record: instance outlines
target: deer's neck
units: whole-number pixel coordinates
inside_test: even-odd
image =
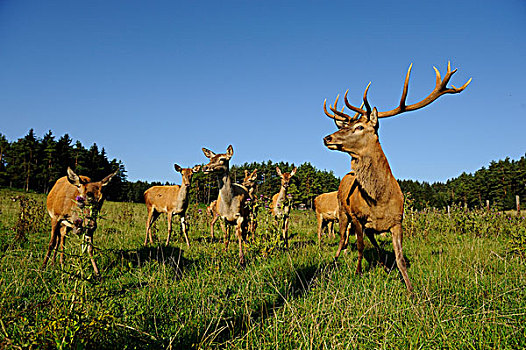
[[[386,157],[378,141],[368,150],[369,151],[354,157],[351,163],[353,170],[355,171],[358,182],[363,191],[372,199],[377,202],[387,201],[391,198],[393,193],[400,191],[398,184],[395,180]]]
[[[233,195],[233,190],[231,181],[228,170],[219,178],[219,186],[220,188],[219,192],[221,196],[221,200],[229,205],[232,201]]]
[[[180,187],[176,200],[178,204],[178,207],[182,208],[186,208],[187,204],[188,195],[189,191],[189,186],[185,186],[183,183]]]

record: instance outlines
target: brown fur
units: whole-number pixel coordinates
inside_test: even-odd
[[[91,179],[85,176],[78,176],[68,167],[68,175],[59,179],[52,188],[47,197],[47,209],[51,219],[51,236],[46,255],[41,268],[45,268],[53,250],[52,262],[54,263],[57,251],[60,246],[60,264],[63,265],[64,259],[64,253],[65,239],[68,232],[73,230],[76,232],[85,232],[85,239],[88,245],[88,251],[95,275],[99,275],[99,271],[93,256],[93,235],[97,225],[96,220],[97,215],[104,201],[103,192],[103,187],[115,176],[117,172],[109,175],[99,182],[92,182]],[[77,204],[77,197],[84,198],[85,206],[81,208],[81,205]],[[91,214],[89,208],[93,208]]]
[[[279,192],[273,195],[272,199],[271,210],[274,217],[275,222],[278,223],[281,219],[281,225],[282,237],[284,241],[286,246],[288,247],[288,230],[289,224],[290,206],[286,205],[285,203],[287,195],[287,191],[290,184],[291,179],[295,174],[298,168],[294,167],[290,173],[282,173],[279,167],[276,167],[276,171],[278,175],[281,179],[281,187]]]
[[[243,241],[246,236],[246,230],[249,214],[245,201],[249,196],[248,190],[243,186],[232,182],[229,173],[229,161],[233,155],[233,148],[231,145],[227,148],[227,152],[223,154],[217,154],[203,147],[203,154],[211,161],[202,168],[205,173],[216,173],[219,179],[220,187],[216,208],[217,212],[221,218],[221,227],[225,235],[225,249],[228,249],[229,239],[229,227],[234,226],[239,245],[239,261],[242,266],[245,262],[243,247]]]
[[[324,193],[317,196],[314,200],[315,211],[318,224],[317,234],[318,234],[319,243],[321,243],[321,239],[322,233],[326,226],[328,230],[328,234],[331,238],[335,238],[334,231],[334,224],[338,219],[339,212],[338,191],[333,191],[335,192]]]
[[[192,168],[182,168],[176,164],[174,166],[175,170],[181,173],[182,177],[182,185],[166,186],[154,186],[145,191],[144,195],[145,203],[147,208],[148,216],[146,224],[146,235],[144,243],[146,245],[149,239],[150,243],[153,243],[151,228],[161,213],[167,213],[168,229],[168,233],[166,241],[167,246],[169,243],[172,231],[172,218],[174,214],[179,218],[181,225],[181,232],[184,236],[187,246],[190,247],[187,231],[187,226],[185,216],[188,205],[188,198],[191,182],[192,175],[200,170],[200,166],[195,166]]]

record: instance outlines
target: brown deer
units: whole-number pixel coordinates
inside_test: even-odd
[[[200,170],[200,166],[195,166],[192,168],[182,168],[178,165],[174,164],[174,169],[182,174],[182,184],[171,186],[154,186],[145,191],[144,195],[148,216],[146,224],[146,235],[144,245],[148,244],[148,240],[153,243],[151,228],[161,213],[167,213],[168,233],[165,245],[168,245],[171,237],[172,229],[172,218],[174,214],[179,218],[181,226],[181,232],[184,236],[188,248],[190,245],[187,233],[187,227],[185,215],[188,207],[188,197],[190,190],[192,175]]]
[[[314,199],[314,203],[318,227],[317,231],[318,235],[319,243],[321,243],[321,239],[322,233],[325,227],[327,227],[328,234],[331,238],[335,238],[334,231],[334,224],[338,219],[339,213],[338,190],[333,192],[325,193],[321,194]]]
[[[276,167],[276,171],[278,175],[281,179],[281,184],[280,191],[272,197],[271,211],[275,221],[281,224],[279,228],[282,232],[282,237],[285,243],[285,246],[288,247],[288,231],[290,211],[290,206],[286,203],[288,187],[289,187],[291,179],[295,174],[297,170],[295,166],[290,173],[282,173],[279,167]]]
[[[80,176],[68,167],[67,171],[67,175],[57,180],[47,197],[47,209],[51,219],[51,236],[47,252],[41,268],[45,268],[53,250],[52,262],[54,263],[57,251],[60,245],[60,264],[63,265],[64,259],[64,248],[66,236],[68,232],[72,231],[78,234],[84,234],[88,252],[94,271],[95,275],[99,275],[99,270],[93,256],[93,235],[97,225],[96,221],[104,200],[103,189],[117,173],[117,171],[107,176],[102,180],[98,182],[92,182],[90,178],[85,176]]]
[[[243,186],[232,182],[229,172],[229,161],[233,155],[233,147],[229,145],[225,154],[217,154],[205,148],[202,148],[204,155],[211,161],[202,167],[205,174],[212,173],[218,174],[219,182],[219,193],[216,205],[217,213],[222,220],[221,227],[225,235],[225,249],[228,249],[229,239],[229,231],[231,226],[235,226],[235,232],[238,239],[239,247],[239,261],[242,266],[245,262],[243,248],[243,241],[246,235],[246,229],[248,221],[249,212],[245,202],[249,196],[248,190]]]
[[[447,72],[443,80],[435,67],[436,83],[434,90],[423,100],[414,104],[406,105],[409,78],[412,64],[408,69],[399,106],[394,109],[379,113],[375,107],[372,111],[367,99],[367,93],[370,83],[366,88],[363,98],[366,110],[351,105],[347,99],[347,91],[344,97],[346,106],[357,114],[351,116],[337,110],[337,97],[334,106],[329,107],[334,114],[329,114],[324,101],[324,110],[326,115],[334,120],[340,130],[325,137],[324,142],[329,149],[348,153],[352,157],[351,166],[354,171],[346,175],[341,181],[338,192],[338,198],[340,206],[339,220],[340,224],[340,242],[336,255],[337,259],[342,249],[346,246],[346,229],[349,224],[356,235],[358,254],[357,273],[362,274],[362,262],[364,246],[363,238],[364,232],[378,252],[383,253],[375,239],[374,234],[390,231],[397,265],[409,292],[413,290],[408,274],[402,248],[402,226],[404,197],[398,183],[392,174],[389,164],[379,142],[378,133],[378,119],[392,116],[419,109],[426,106],[445,94],[456,94],[464,90],[471,81],[471,79],[459,89],[454,86],[448,89],[447,84],[456,70],[451,71],[449,62]]]
[[[249,217],[248,230],[252,235],[254,233],[257,226],[256,217],[257,219],[257,213],[255,210],[254,204],[255,198],[253,194],[255,185],[255,182],[257,178],[257,168],[251,173],[247,170],[245,170],[245,176],[242,185],[248,190],[250,200],[253,202],[251,208]],[[219,218],[217,206],[218,200],[213,200],[208,207],[207,205],[206,211],[211,220],[210,227],[211,239],[214,240],[214,225]]]

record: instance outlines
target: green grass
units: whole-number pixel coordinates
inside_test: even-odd
[[[176,224],[169,247],[162,245],[166,237],[166,216],[161,216],[156,224],[158,245],[143,247],[146,212],[145,205],[106,202],[103,209],[105,215],[95,234],[96,258],[103,277],[100,281],[93,278],[89,258],[80,254],[80,239],[71,236],[67,242],[66,262],[62,270],[58,263],[44,270],[40,268],[49,237],[49,227],[44,227],[38,219],[24,241],[13,242],[20,212],[19,204],[9,198],[24,194],[0,189],[0,242],[4,242],[0,255],[0,348],[214,348],[218,347],[260,349],[319,348],[431,349],[442,348],[524,348],[526,344],[526,270],[520,238],[525,233],[526,221],[495,213],[465,213],[456,209],[450,217],[436,212],[408,213],[405,221],[404,254],[410,264],[408,271],[416,292],[412,298],[396,270],[388,274],[375,264],[370,244],[366,246],[364,272],[362,276],[355,276],[356,253],[352,247],[335,264],[333,258],[338,242],[325,237],[320,248],[317,243],[315,218],[312,212],[293,212],[290,228],[291,236],[290,249],[275,248],[269,241],[275,241],[268,216],[261,211],[257,237],[246,249],[247,267],[238,266],[237,243],[234,236],[227,252],[220,241],[211,242],[205,214],[192,206],[189,219],[191,247],[187,248]],[[43,219],[47,215],[42,206],[45,196],[31,195],[35,212]],[[379,242],[391,253],[392,249],[389,237],[380,237]]]

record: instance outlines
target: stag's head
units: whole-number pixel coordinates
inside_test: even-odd
[[[181,173],[182,177],[182,186],[190,187],[191,183],[191,179],[194,173],[198,173],[201,168],[201,165],[197,165],[192,168],[183,168],[178,165],[179,164],[174,164],[174,167],[176,171]]]
[[[348,89],[344,96],[345,106],[356,113],[352,117],[344,112],[344,106],[340,112],[337,108],[338,96],[333,106],[328,106],[333,113],[327,112],[326,100],[323,105],[325,114],[334,120],[339,130],[333,134],[329,135],[324,138],[324,143],[329,149],[342,151],[350,154],[354,156],[363,154],[371,143],[378,141],[378,136],[379,118],[391,117],[402,113],[419,109],[426,106],[445,94],[454,94],[459,93],[465,89],[471,81],[470,78],[461,88],[456,88],[455,86],[447,87],[449,81],[456,70],[451,71],[450,63],[448,62],[447,72],[443,80],[437,68],[433,67],[436,73],[436,84],[434,89],[426,98],[419,102],[411,105],[406,105],[406,100],[408,89],[408,85],[412,64],[409,67],[405,80],[402,95],[399,106],[391,110],[383,112],[378,112],[376,108],[371,109],[370,105],[367,99],[367,94],[370,84],[366,88],[364,93],[362,106],[359,108],[350,104],[347,98]],[[362,109],[365,104],[366,110]]]
[[[229,171],[229,161],[233,155],[233,148],[230,144],[227,149],[226,153],[221,154],[217,154],[205,148],[201,148],[204,154],[210,161],[209,163],[203,166],[203,171],[205,174],[212,173],[210,172],[221,174],[225,173]]]
[[[282,173],[279,167],[276,167],[276,171],[279,176],[280,176],[281,180],[281,186],[285,188],[288,188],[290,184],[291,179],[295,174],[297,170],[297,169],[295,166],[293,169],[290,173],[286,172],[287,173]]]

